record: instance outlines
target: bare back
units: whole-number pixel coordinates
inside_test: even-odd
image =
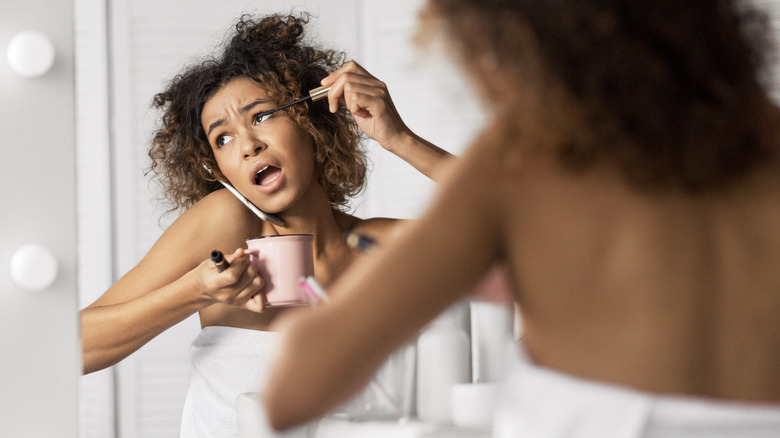
[[[525,167],[522,174],[499,183],[506,223],[507,251],[524,320],[526,348],[537,363],[583,377],[626,385],[653,392],[687,394],[757,401],[780,401],[780,224],[780,168],[766,168],[724,192],[702,196],[669,193],[641,195],[624,185],[617,174],[599,169],[578,177],[548,164]]]

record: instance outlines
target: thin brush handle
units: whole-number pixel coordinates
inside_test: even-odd
[[[305,97],[301,98],[267,111],[260,113],[261,116],[268,115],[305,101],[309,100],[316,101],[327,97],[327,94],[331,87],[332,86],[323,86],[310,90],[309,95]]]
[[[311,96],[307,96],[302,98],[301,98],[291,102],[275,108],[271,110],[260,113],[260,115],[268,115],[286,108],[313,98]]]

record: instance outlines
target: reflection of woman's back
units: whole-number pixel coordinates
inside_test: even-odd
[[[655,392],[691,394],[745,400],[780,400],[779,350],[780,340],[780,276],[776,267],[780,259],[780,192],[780,114],[759,82],[767,36],[759,12],[722,12],[718,7],[669,2],[669,11],[657,16],[657,2],[633,2],[630,10],[595,2],[575,3],[564,13],[546,4],[528,12],[523,5],[512,6],[523,19],[502,21],[504,35],[518,35],[517,46],[488,37],[475,45],[452,35],[468,60],[485,52],[497,57],[496,62],[468,66],[488,96],[500,109],[495,125],[475,145],[474,162],[485,187],[496,189],[495,203],[484,208],[500,225],[524,316],[527,352],[537,363],[579,376]],[[441,10],[475,24],[492,13],[450,10],[450,1]],[[495,77],[506,77],[512,87],[494,87]],[[512,56],[519,48],[539,63]],[[686,17],[684,27],[672,17]]]
[[[639,194],[617,180],[621,177],[607,170],[593,172],[585,176],[568,176],[542,164],[524,167],[523,176],[505,178],[502,209],[512,227],[507,228],[510,263],[519,276],[528,353],[537,363],[580,376],[627,385],[654,392],[681,393],[750,400],[778,399],[777,365],[780,361],[780,351],[760,347],[780,342],[780,294],[780,276],[775,266],[780,258],[780,173],[775,165],[760,170],[724,192],[696,195],[673,192],[655,196]]]

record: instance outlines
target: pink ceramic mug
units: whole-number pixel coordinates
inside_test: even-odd
[[[294,235],[276,235],[253,238],[246,241],[248,253],[251,261],[265,282],[264,291],[268,305],[274,307],[300,305],[308,303],[304,295],[300,294],[299,281],[301,277],[313,276],[314,271],[313,262],[313,235],[296,234]]]

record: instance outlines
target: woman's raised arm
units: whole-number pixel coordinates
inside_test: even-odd
[[[385,83],[374,77],[356,62],[350,61],[322,80],[322,85],[332,85],[327,97],[331,113],[337,111],[339,104],[343,104],[352,114],[357,124],[365,134],[379,143],[381,147],[393,153],[433,180],[438,180],[441,176],[441,169],[446,161],[453,156],[448,152],[416,135],[406,126],[393,103]]]

